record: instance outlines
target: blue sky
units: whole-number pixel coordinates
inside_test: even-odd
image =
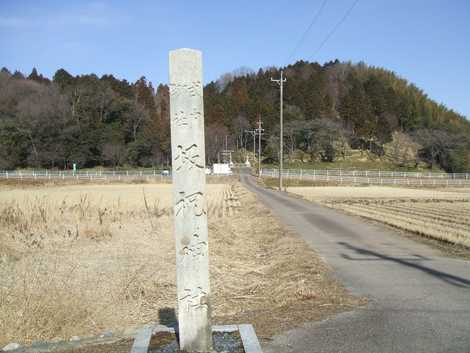
[[[50,78],[58,68],[63,67],[72,74],[95,73],[99,75],[107,73],[132,81],[144,75],[155,84],[168,81],[168,51],[180,47],[199,48],[204,53],[205,82],[216,79],[222,74],[244,66],[257,70],[261,67],[285,65],[298,59],[322,62],[334,59],[360,61],[392,70],[421,88],[432,98],[465,115],[470,118],[470,0],[417,0],[401,1],[379,0],[360,0],[343,23],[318,52],[317,48],[356,0],[328,0],[314,25],[292,58],[288,56],[325,0],[297,1],[293,0],[183,1],[176,0],[120,1],[50,1],[0,0],[0,66],[29,73],[33,66]]]

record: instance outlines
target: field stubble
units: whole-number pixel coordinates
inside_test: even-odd
[[[389,187],[292,187],[288,191],[301,195],[308,200],[320,202],[324,205],[407,231],[458,246],[462,246],[470,249],[470,189],[416,189]]]
[[[66,339],[74,335],[92,335],[109,329],[118,331],[157,321],[168,323],[168,314],[175,305],[175,256],[171,207],[171,184],[110,184],[96,185],[37,186],[20,189],[10,186],[0,189],[0,346],[12,341],[28,344],[35,340],[48,340],[58,337]],[[358,304],[359,300],[349,296],[339,284],[330,278],[329,270],[301,240],[283,230],[266,209],[249,193],[236,182],[225,184],[211,184],[207,185],[210,247],[211,285],[213,292],[212,310],[215,323],[253,322],[259,334],[265,337],[281,330]]]

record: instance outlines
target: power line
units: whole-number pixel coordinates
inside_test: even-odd
[[[303,33],[296,45],[291,52],[287,58],[286,63],[291,59],[295,53],[299,48],[305,39],[308,33],[317,21],[324,8],[325,7],[328,0],[323,0],[323,1],[319,9],[316,13],[306,30]]]
[[[344,15],[340,20],[327,35],[325,38],[311,56],[311,58],[321,50],[322,48],[326,43],[333,35],[350,14],[359,1],[360,0],[355,0],[351,6],[349,8]]]

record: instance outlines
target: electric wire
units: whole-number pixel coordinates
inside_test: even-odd
[[[326,5],[328,0],[323,0],[323,1],[319,9],[316,13],[314,17],[312,19],[309,25],[303,33],[299,40],[287,58],[286,62],[287,64],[289,60],[291,60],[295,53],[297,51],[304,41],[306,39],[307,35],[318,20],[322,12]]]
[[[351,6],[348,9],[340,20],[326,36],[319,46],[317,48],[309,58],[313,58],[314,55],[318,54],[318,53],[323,47],[326,43],[334,34],[338,29],[345,21],[348,17],[359,1],[360,0],[355,0]]]

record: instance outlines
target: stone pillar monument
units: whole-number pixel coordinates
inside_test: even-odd
[[[177,290],[180,349],[189,352],[210,352],[212,348],[212,340],[210,320],[210,297],[208,255],[208,234],[205,183],[205,150],[202,71],[202,52],[190,49],[180,49],[169,52],[169,71],[172,161],[174,212],[176,247]]]

